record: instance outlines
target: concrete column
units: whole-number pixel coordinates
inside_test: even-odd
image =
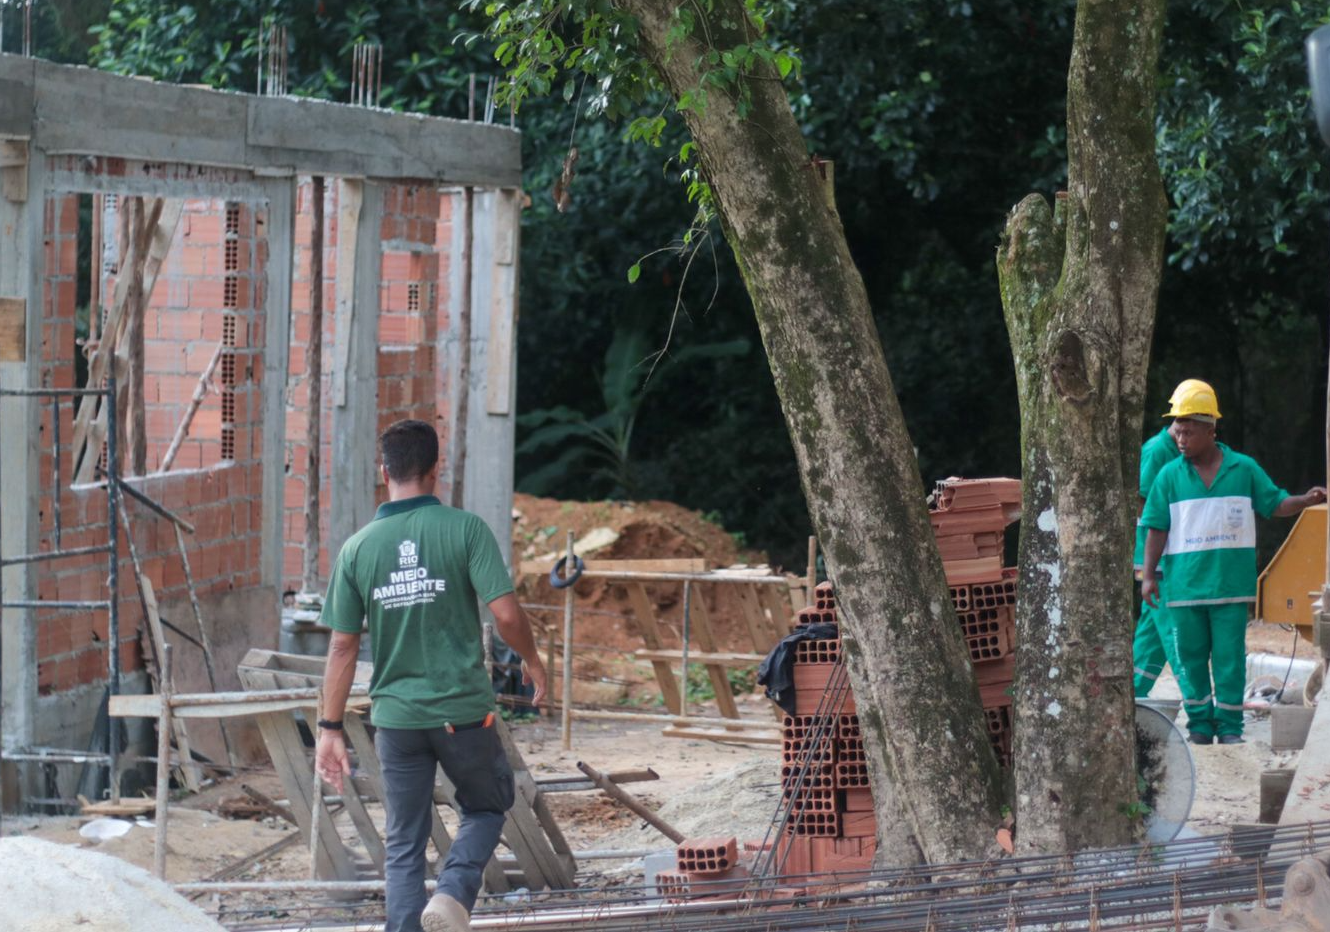
[[[331,452],[331,499],[329,552],[335,556],[343,542],[373,517],[377,430],[377,359],[383,186],[370,182],[343,180],[339,200],[335,322],[331,364],[333,418]]]
[[[516,191],[510,189],[476,191],[474,227],[470,389],[468,411],[458,413],[453,430],[466,432],[468,449],[465,468],[464,507],[482,517],[494,532],[506,561],[511,562],[511,507],[514,482],[518,222],[520,208]]]
[[[6,388],[40,388],[43,304],[45,195],[45,155],[31,148],[26,173],[26,192],[9,184],[0,195],[0,297],[26,300],[25,360],[0,362],[0,385]],[[11,438],[27,438],[0,444],[0,483],[6,491],[0,498],[0,553],[10,556],[37,550],[40,524],[40,403],[36,399],[0,398],[0,432]],[[0,619],[0,699],[3,703],[0,737],[6,748],[31,744],[34,732],[37,676],[36,663],[36,617],[32,611],[4,610]],[[2,590],[6,600],[36,599],[34,574],[31,566],[16,566],[3,569]]]
[[[268,253],[262,393],[262,496],[263,518],[261,564],[263,585],[280,589],[283,576],[286,412],[285,397],[289,367],[295,223],[295,194],[296,178],[274,180],[266,185],[268,205]]]

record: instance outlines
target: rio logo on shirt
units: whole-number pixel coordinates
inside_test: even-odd
[[[446,592],[446,581],[442,579],[431,579],[427,567],[421,566],[417,543],[410,540],[404,540],[398,546],[398,570],[391,572],[386,584],[375,587],[372,592],[372,600],[380,604],[383,609],[403,608],[432,603],[438,593]]]

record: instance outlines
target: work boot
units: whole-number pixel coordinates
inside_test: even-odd
[[[435,894],[430,900],[422,914],[421,919],[422,926],[425,932],[471,932],[472,927],[469,922],[469,914],[459,901],[446,894]]]
[[[1201,745],[1209,745],[1213,743],[1214,739],[1212,735],[1191,731],[1188,738],[1190,743]]]
[[[1241,735],[1235,734],[1223,734],[1218,736],[1218,743],[1222,745],[1231,745],[1244,744],[1245,740]]]

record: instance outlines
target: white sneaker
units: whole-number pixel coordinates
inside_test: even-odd
[[[424,932],[472,932],[468,912],[459,901],[446,894],[435,894],[430,900],[422,913],[421,921]]]

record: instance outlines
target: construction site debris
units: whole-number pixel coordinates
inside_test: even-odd
[[[0,928],[17,932],[141,932],[220,932],[223,928],[196,907],[145,871],[117,858],[84,849],[28,838],[0,838]]]

